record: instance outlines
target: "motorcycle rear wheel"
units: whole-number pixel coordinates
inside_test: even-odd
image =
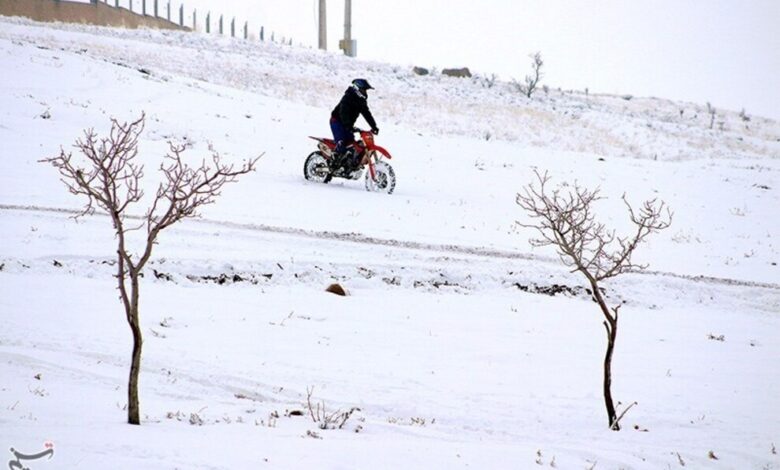
[[[374,166],[375,179],[371,179],[371,171],[366,172],[365,186],[367,191],[374,192],[379,192],[387,194],[392,194],[396,184],[396,177],[392,166],[385,162],[377,162]]]
[[[315,151],[310,154],[305,161],[303,171],[305,179],[314,182],[324,182],[325,179],[329,171],[329,168],[327,160],[321,152]]]

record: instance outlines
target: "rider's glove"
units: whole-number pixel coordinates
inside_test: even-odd
[[[378,135],[379,131],[380,130],[376,127],[375,127],[371,129],[371,131],[374,135]]]

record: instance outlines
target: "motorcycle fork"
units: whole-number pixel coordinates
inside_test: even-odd
[[[363,157],[363,165],[368,165],[370,177],[374,182],[376,179],[374,164],[374,150],[367,150]]]

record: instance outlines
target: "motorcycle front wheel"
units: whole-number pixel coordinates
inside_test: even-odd
[[[388,194],[392,194],[396,184],[396,177],[392,166],[385,162],[379,162],[374,165],[374,169],[375,179],[371,178],[371,171],[366,171],[366,178],[365,182],[366,190],[372,192],[379,192]]]
[[[310,154],[305,161],[303,169],[305,179],[314,182],[324,182],[329,170],[328,163],[325,157],[318,150]]]

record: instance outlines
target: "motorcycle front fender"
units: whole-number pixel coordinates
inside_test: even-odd
[[[384,148],[380,146],[374,146],[373,149],[374,150],[380,153],[385,157],[389,159],[393,158],[392,157],[388,151]]]

